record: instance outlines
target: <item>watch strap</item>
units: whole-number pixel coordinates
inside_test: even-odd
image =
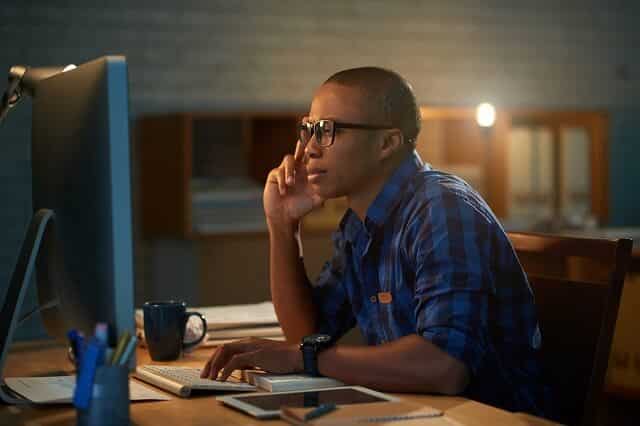
[[[303,347],[301,353],[302,351],[304,369],[304,373],[311,376],[316,377],[320,376],[318,368],[317,354],[316,350],[313,346],[309,345]]]

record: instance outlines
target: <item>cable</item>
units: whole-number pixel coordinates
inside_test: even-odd
[[[19,319],[17,326],[19,326],[29,319],[34,315],[44,310],[54,308],[60,304],[60,298],[55,298],[43,304],[38,306],[27,313]]]

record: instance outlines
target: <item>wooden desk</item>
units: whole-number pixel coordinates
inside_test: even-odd
[[[171,426],[176,425],[283,425],[287,423],[278,420],[260,421],[223,405],[215,400],[215,395],[206,395],[183,399],[176,397],[170,401],[132,403],[130,412],[133,425]],[[527,425],[546,426],[554,424],[536,417],[520,413],[514,414],[483,404],[463,398],[425,395],[401,394],[400,396],[412,401],[430,405],[445,411],[448,416],[464,425]],[[64,348],[56,344],[45,342],[18,343],[13,347],[8,360],[5,376],[37,376],[71,374],[71,366],[67,360]],[[75,425],[75,412],[72,406],[10,406],[0,405],[0,425],[56,426]],[[195,351],[174,364],[202,367],[211,349]],[[146,351],[138,348],[138,364],[151,363]]]

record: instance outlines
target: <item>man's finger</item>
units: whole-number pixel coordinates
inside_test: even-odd
[[[221,348],[216,348],[210,357],[205,366],[201,375],[201,377],[207,378],[211,378],[211,371],[213,367],[213,363],[218,354],[219,349]]]
[[[274,169],[272,169],[268,175],[267,180],[268,183],[277,184],[277,180],[278,168]]]
[[[316,194],[312,194],[311,198],[312,200],[312,204],[314,208],[320,207],[324,205],[325,199],[320,196]]]
[[[295,177],[295,161],[294,157],[288,156],[286,156],[284,164],[285,172],[286,184],[290,186],[293,186]]]
[[[243,369],[255,366],[255,356],[257,351],[253,352],[246,352],[241,354],[237,354],[231,357],[231,358],[223,370],[220,377],[220,381],[226,381],[231,374],[232,374],[234,370]]]
[[[208,376],[211,363],[211,357],[206,363],[201,372],[200,376],[201,378],[205,378]]]
[[[296,144],[296,146],[294,156],[295,161],[297,162],[301,161],[304,155],[305,148],[299,139]]]
[[[228,345],[222,345],[211,358],[210,370],[209,371],[208,378],[214,380],[217,378],[219,372],[226,363],[228,358],[232,356],[231,351]]]
[[[249,338],[232,342],[219,347],[214,355],[211,359],[210,371],[209,372],[208,377],[215,380],[220,372],[234,355],[246,352],[251,352],[255,350],[257,344],[254,339]]]
[[[276,176],[280,195],[283,196],[286,194],[286,188],[284,172],[284,166],[280,166],[280,167]]]

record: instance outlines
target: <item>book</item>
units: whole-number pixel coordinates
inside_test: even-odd
[[[313,389],[319,389],[344,386],[345,384],[339,380],[328,377],[315,377],[303,374],[277,374],[269,373],[259,370],[244,370],[240,373],[243,380],[250,384],[269,392],[299,391]]]
[[[282,419],[293,425],[342,426],[357,424],[367,424],[384,425],[391,424],[401,426],[426,425],[451,426],[460,424],[444,416],[442,411],[433,407],[405,401],[388,401],[337,406],[338,408],[319,417],[308,418],[309,413],[313,411],[315,407],[303,408],[297,408],[285,406],[280,409]]]

